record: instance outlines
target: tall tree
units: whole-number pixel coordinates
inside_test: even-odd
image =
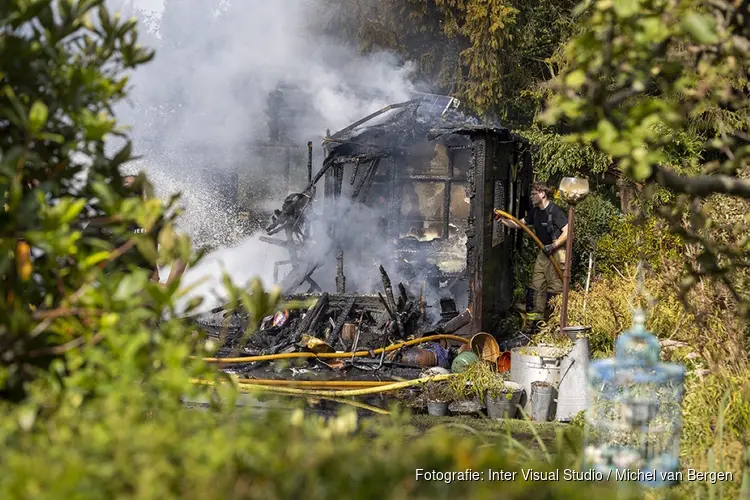
[[[543,117],[548,124],[563,124],[572,132],[571,137],[591,143],[614,160],[615,164],[633,181],[652,187],[661,187],[678,196],[672,204],[659,207],[659,213],[671,223],[672,229],[696,247],[695,259],[689,263],[684,289],[685,293],[705,276],[715,276],[731,293],[742,315],[750,318],[750,282],[746,272],[750,265],[750,232],[746,215],[750,209],[750,93],[747,80],[750,66],[750,2],[746,0],[727,2],[709,2],[698,0],[640,0],[628,2],[597,0],[585,3],[587,28],[566,47],[566,67],[553,84],[554,94]],[[699,155],[674,154],[675,143],[686,135],[704,140]],[[726,218],[727,211],[738,212],[739,217]]]
[[[534,0],[328,0],[331,6],[329,28],[331,32],[358,42],[363,50],[389,50],[417,63],[422,77],[431,89],[456,95],[479,115],[496,116],[512,124],[530,124],[533,118],[540,97],[534,91],[539,84],[555,75],[552,57],[562,42],[568,38],[575,28],[571,12],[576,4],[574,0],[551,2]]]

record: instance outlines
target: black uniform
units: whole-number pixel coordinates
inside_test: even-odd
[[[545,246],[551,244],[562,234],[562,228],[568,224],[568,217],[558,206],[551,202],[545,209],[534,207],[526,218],[526,224],[533,227],[536,235]]]

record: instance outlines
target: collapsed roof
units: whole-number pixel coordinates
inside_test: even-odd
[[[329,156],[348,156],[367,152],[375,156],[388,154],[392,151],[411,146],[420,141],[440,139],[452,145],[468,144],[468,141],[456,136],[467,135],[476,132],[488,132],[503,135],[506,140],[527,141],[498,124],[482,124],[480,120],[459,110],[460,102],[452,97],[433,94],[413,93],[408,101],[388,106],[358,121],[327,138],[325,142],[328,146]]]

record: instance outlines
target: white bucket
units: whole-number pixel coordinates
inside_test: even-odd
[[[567,353],[567,349],[545,346],[527,346],[511,349],[511,361],[510,380],[523,386],[524,392],[519,403],[528,416],[531,411],[531,386],[533,382],[541,381],[550,383],[554,389],[553,402],[557,397],[557,391],[560,381],[560,372],[562,362]],[[549,415],[555,415],[555,406],[554,402]]]

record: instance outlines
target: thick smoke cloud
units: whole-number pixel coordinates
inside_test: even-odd
[[[243,240],[237,238],[244,226],[235,213],[216,193],[215,187],[205,182],[204,169],[236,170],[252,179],[248,191],[266,192],[269,177],[283,166],[258,155],[252,145],[269,141],[271,130],[268,111],[269,95],[282,88],[289,107],[281,138],[304,148],[307,141],[313,141],[318,151],[326,128],[334,132],[390,103],[407,100],[413,88],[409,80],[413,67],[399,64],[391,54],[375,53],[362,57],[352,48],[323,34],[327,6],[320,0],[165,0],[163,11],[148,15],[139,13],[145,43],[158,51],[155,59],[132,76],[131,105],[117,110],[120,120],[131,126],[136,152],[144,159],[130,165],[130,171],[146,170],[160,197],[182,191],[184,212],[179,226],[191,235],[197,244],[220,247],[200,267],[187,271],[186,280],[189,284],[205,277],[209,280],[199,292],[220,288],[219,273],[223,267],[238,285],[257,275],[269,285],[274,261],[289,257],[283,249],[260,242],[257,235]],[[376,264],[357,267],[346,261],[350,284],[360,289],[379,284]],[[346,222],[352,234],[371,223],[367,210],[355,212]],[[389,268],[389,242],[379,242],[377,252]],[[280,206],[286,193],[264,202],[264,206]],[[317,275],[333,277],[330,262]],[[324,250],[329,253],[328,243],[320,242],[311,252]],[[362,238],[345,242],[356,247]],[[216,298],[205,305],[210,308],[219,302]],[[313,170],[321,167],[319,156]],[[307,170],[302,162],[297,168]]]

